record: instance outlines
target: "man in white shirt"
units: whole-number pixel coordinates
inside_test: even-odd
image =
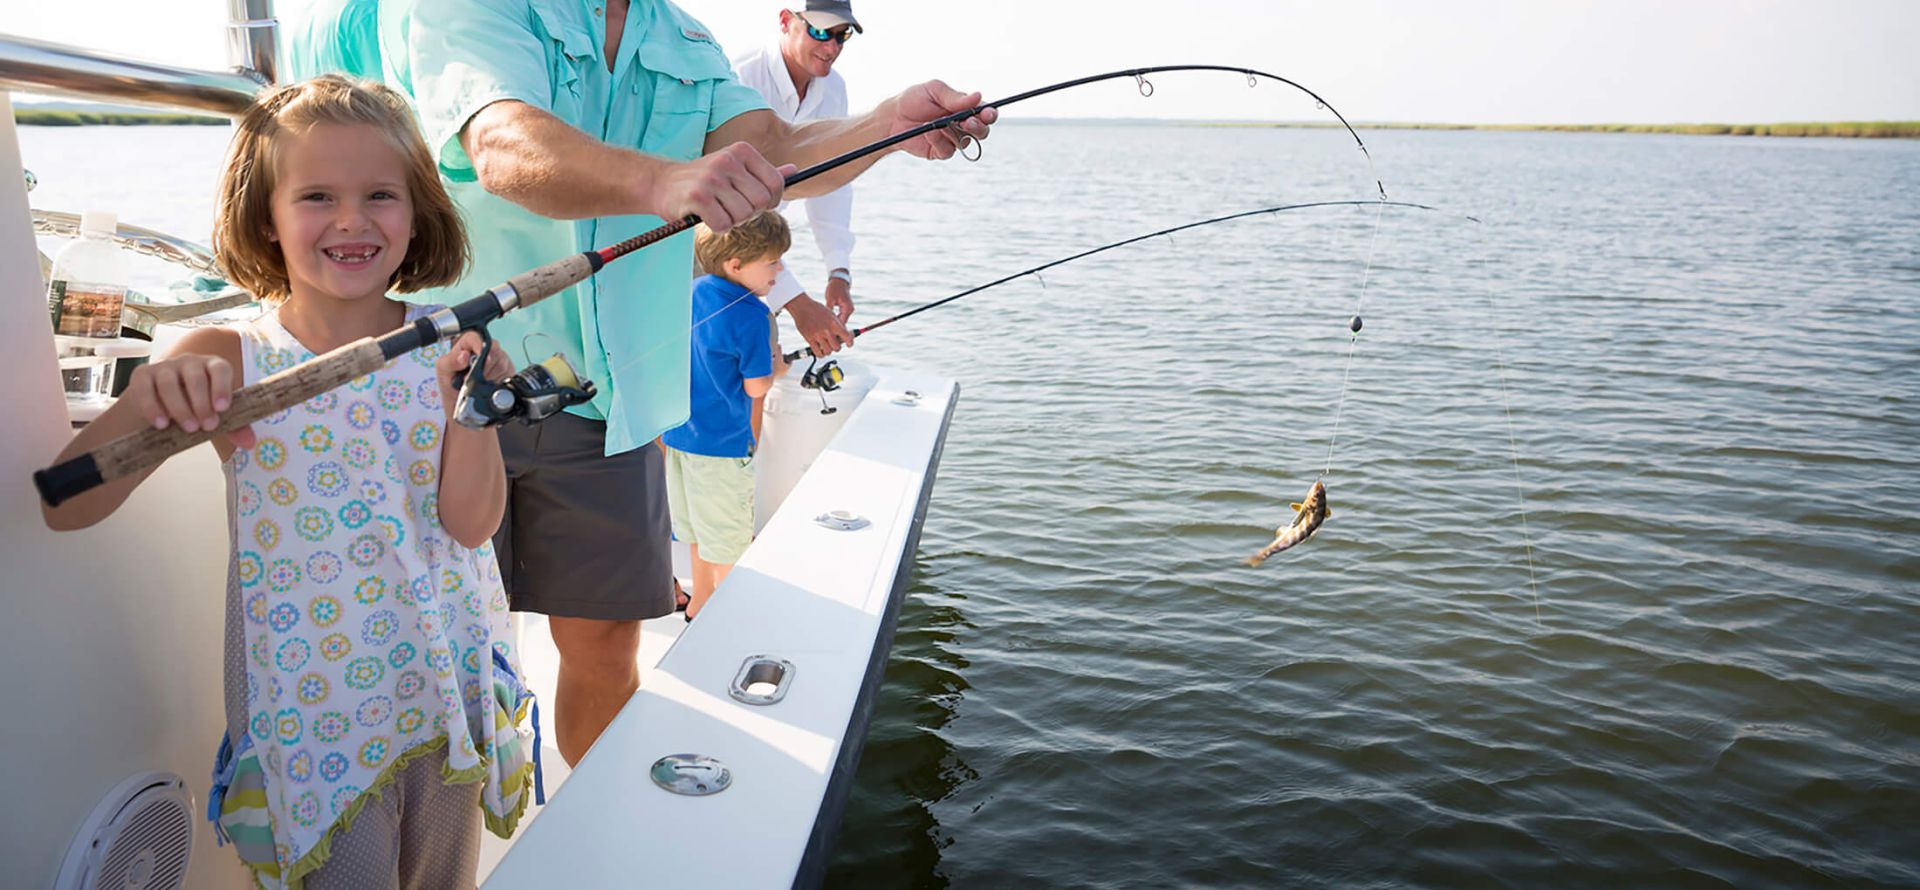
[[[844,117],[849,113],[844,79],[831,69],[851,35],[863,31],[846,0],[808,0],[804,11],[780,10],[780,34],[776,45],[734,59],[733,66],[739,82],[759,92],[779,117],[790,122]],[[828,355],[853,342],[845,323],[852,314],[850,255],[855,240],[850,228],[852,186],[844,186],[826,195],[805,199],[808,222],[829,274],[824,290],[825,306],[812,298],[790,270],[784,270],[764,301],[776,313],[784,307],[815,355]]]

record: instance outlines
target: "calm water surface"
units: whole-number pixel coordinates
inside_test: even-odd
[[[856,357],[953,375],[963,386],[887,678],[830,878],[842,886],[1891,886],[1920,884],[1920,419],[1920,143],[1609,135],[1368,131],[1389,195],[1481,218],[1385,210],[1361,302],[1376,209],[1309,210],[1179,233],[1003,286],[864,338]],[[859,318],[868,321],[1079,250],[1182,222],[1271,204],[1369,197],[1365,163],[1343,132],[1011,124],[996,132],[980,165],[885,161],[863,180],[856,209]],[[126,220],[204,237],[223,130],[25,130],[37,206],[73,209],[110,200]],[[1335,516],[1314,540],[1255,571],[1241,565],[1328,464],[1335,410],[1342,416],[1326,479]],[[104,180],[88,165],[136,158],[164,177]],[[1365,317],[1342,407],[1339,398],[1355,311]],[[810,281],[821,273],[805,238],[792,257]]]

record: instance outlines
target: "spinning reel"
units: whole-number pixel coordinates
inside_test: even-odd
[[[598,392],[593,382],[580,377],[562,353],[558,352],[537,364],[528,366],[501,383],[486,380],[483,370],[495,344],[485,328],[479,328],[484,345],[468,369],[456,400],[454,420],[464,426],[479,429],[515,421],[530,425],[540,422],[568,407],[589,401]]]
[[[801,385],[806,388],[816,389],[828,392],[837,390],[845,378],[845,374],[836,361],[830,360],[823,364],[818,364],[817,360],[810,363],[802,378]]]
[[[813,357],[803,374],[801,382],[801,387],[820,391],[823,406],[820,414],[829,415],[837,412],[837,408],[827,404],[824,393],[837,390],[845,378],[845,374],[836,360],[829,360],[823,364],[819,363],[817,357]]]

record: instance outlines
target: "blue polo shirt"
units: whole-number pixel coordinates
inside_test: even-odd
[[[703,25],[666,0],[632,0],[612,71],[605,58],[604,0],[380,0],[379,33],[387,82],[411,96],[439,170],[468,227],[474,264],[455,287],[406,296],[414,302],[452,304],[472,297],[512,276],[566,256],[609,245],[658,227],[663,220],[647,215],[571,220],[547,219],[484,191],[458,136],[472,116],[493,102],[514,99],[542,109],[607,144],[682,162],[701,156],[707,134],[739,114],[768,107],[758,94],[734,80],[726,55]],[[521,367],[563,349],[600,388],[596,399],[569,411],[607,423],[605,453],[616,454],[645,444],[688,417],[691,231],[618,259],[578,286],[502,317],[490,329]]]
[[[745,287],[715,275],[706,275],[694,281],[692,307],[697,324],[692,333],[689,401],[692,410],[686,423],[665,433],[661,438],[668,446],[684,452],[708,456],[742,458],[751,456],[753,444],[750,424],[752,404],[744,389],[744,380],[771,375],[772,363],[768,307]]]

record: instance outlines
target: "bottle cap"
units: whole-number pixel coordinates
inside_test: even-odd
[[[154,345],[149,341],[128,337],[99,340],[93,347],[94,354],[102,357],[121,358],[131,358],[151,356]]]
[[[117,216],[114,211],[90,210],[82,213],[81,218],[80,230],[83,235],[93,234],[110,237],[117,229]]]

